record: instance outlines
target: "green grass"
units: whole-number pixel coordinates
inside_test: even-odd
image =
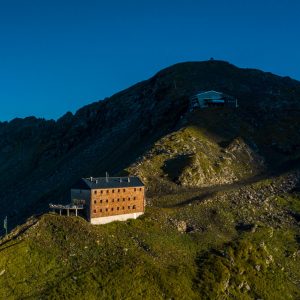
[[[294,194],[287,194],[279,197],[279,196],[275,199],[278,204],[283,207],[295,213],[296,213],[300,214],[300,201],[298,196]]]
[[[239,211],[244,208],[242,203],[233,208],[230,194],[218,193],[206,201],[194,202],[190,205],[180,205],[184,202],[199,195],[199,190],[189,190],[150,199],[152,206],[147,207],[146,214],[138,219],[125,222],[116,222],[100,226],[93,226],[80,217],[67,217],[50,214],[43,215],[36,224],[14,239],[3,240],[0,246],[0,299],[259,299],[299,299],[299,274],[300,264],[298,252],[299,246],[299,226],[292,222],[289,212],[299,200],[296,195],[281,195],[285,199],[292,197],[294,202],[287,201],[279,204],[278,198],[274,198],[271,204],[285,215],[282,227],[275,227],[259,219],[264,209],[248,210],[253,220],[258,226],[255,232],[239,232],[234,228],[240,219]],[[176,225],[178,221],[183,221],[193,229],[188,233],[179,232]]]
[[[189,238],[180,234],[167,226],[162,230],[163,224],[147,217],[143,219],[124,223],[115,223],[104,226],[93,226],[81,219],[44,215],[34,229],[29,229],[28,237],[21,241],[11,241],[1,247],[0,270],[6,270],[0,278],[1,284],[1,295],[7,299],[18,299],[24,297],[34,298],[41,294],[48,298],[72,298],[80,299],[84,298],[93,299],[105,298],[126,299],[151,299],[155,298],[160,299],[177,295],[186,294],[186,300],[195,297],[190,278],[195,272],[192,259],[195,252],[193,245]]]
[[[299,285],[297,284],[297,280],[293,280],[293,276],[299,276],[298,272],[300,265],[299,259],[292,265],[290,260],[284,258],[288,247],[294,252],[297,248],[292,235],[277,231],[270,237],[268,228],[261,228],[255,233],[248,233],[240,237],[237,240],[225,245],[221,248],[201,255],[198,259],[199,267],[199,276],[197,282],[197,287],[202,293],[204,299],[224,299],[224,297],[230,299],[298,299],[300,295]],[[289,245],[284,245],[284,243],[289,243]]]
[[[231,118],[234,124],[243,122],[238,117],[233,111],[221,110],[208,110],[206,111],[195,111],[189,115],[186,125],[180,129],[171,133],[158,140],[139,162],[127,168],[128,173],[139,175],[153,194],[158,194],[163,188],[163,192],[176,190],[178,186],[193,187],[200,187],[233,182],[241,179],[245,179],[259,174],[264,168],[263,164],[256,152],[251,149],[251,148],[243,138],[237,138],[237,134],[236,129],[231,128]],[[243,131],[245,136],[250,135],[249,130],[245,124]],[[230,127],[228,130],[223,129],[225,124]]]

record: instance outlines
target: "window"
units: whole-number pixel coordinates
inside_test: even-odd
[[[112,193],[114,193],[114,189],[113,188]]]
[[[118,197],[117,201],[119,202],[120,200]]]
[[[106,203],[108,203],[108,199],[106,199]]]
[[[119,210],[119,207],[117,207],[117,210]]]
[[[133,200],[136,200],[136,197],[134,197]]]
[[[109,190],[107,190],[106,192],[108,195],[109,191]]]
[[[134,188],[134,192],[136,192],[136,188]]]
[[[95,208],[94,213],[96,213],[96,209]]]
[[[100,193],[103,194],[103,193],[102,189]]]
[[[130,197],[129,196],[128,201],[130,201]]]
[[[114,211],[114,208],[111,208],[111,211]]]
[[[123,198],[123,201],[125,201],[125,198]]]
[[[133,205],[133,209],[136,209],[136,205]]]
[[[108,208],[106,208],[106,213],[108,210]]]
[[[125,192],[125,189],[123,189],[123,192]]]
[[[114,199],[112,199],[112,202],[114,202]]]
[[[118,193],[120,193],[120,189],[118,189]]]
[[[95,189],[94,194],[97,194],[97,190],[96,191]]]
[[[122,209],[124,210],[125,208],[123,205]]]
[[[130,206],[128,206],[128,209],[130,209]]]
[[[141,191],[142,191],[142,188],[138,189]]]
[[[102,200],[100,200],[100,203],[102,203]]]
[[[102,209],[100,209],[100,212],[102,212]]]
[[[94,204],[98,203],[96,202],[98,201],[94,200]]]

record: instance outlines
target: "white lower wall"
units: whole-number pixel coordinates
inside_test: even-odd
[[[91,224],[97,225],[98,224],[106,224],[115,221],[125,221],[129,219],[135,219],[144,214],[142,213],[144,212],[140,212],[136,213],[126,214],[111,216],[105,217],[91,218]]]

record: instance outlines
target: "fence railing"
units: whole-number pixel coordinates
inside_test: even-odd
[[[82,205],[66,204],[68,205],[54,204],[50,203],[49,206],[52,209],[84,209],[84,206]]]

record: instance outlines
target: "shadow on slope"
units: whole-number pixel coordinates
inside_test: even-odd
[[[296,81],[256,70],[240,69],[226,62],[215,61],[179,64],[163,70],[147,81],[142,82],[107,99],[89,105],[79,110],[74,116],[68,113],[56,122],[30,118],[0,124],[0,196],[2,208],[0,212],[0,220],[8,214],[10,226],[22,223],[26,218],[34,213],[45,211],[49,202],[68,201],[68,192],[70,187],[79,177],[100,176],[107,171],[113,175],[135,162],[165,136],[191,123],[202,133],[202,140],[194,140],[192,146],[199,147],[204,155],[194,157],[197,165],[201,167],[202,177],[197,184],[213,185],[216,178],[221,182],[234,180],[235,174],[239,174],[237,180],[257,174],[260,170],[260,165],[253,162],[247,166],[247,153],[257,153],[264,158],[269,169],[273,169],[273,163],[291,159],[299,154],[299,114],[295,109],[299,106],[300,84]],[[227,109],[205,110],[185,117],[189,104],[189,97],[199,91],[212,89],[222,91],[239,99],[240,109],[236,111]],[[160,168],[164,165],[162,160],[156,169],[149,168],[157,183],[157,190],[164,189],[164,184],[170,190],[178,188],[177,184],[165,178]],[[181,170],[175,174],[175,179],[180,172],[185,174],[179,180],[181,184],[185,184],[190,171],[192,175],[200,169],[189,169],[178,166]],[[239,140],[233,145],[231,153],[225,153],[232,141],[241,138],[243,142]],[[240,156],[235,147],[238,143],[243,150]],[[226,162],[227,156],[231,156],[232,168]],[[224,163],[228,168],[229,174],[224,173]],[[174,159],[166,153],[166,159]],[[154,153],[158,160],[162,157]],[[214,172],[209,176],[211,167]]]

